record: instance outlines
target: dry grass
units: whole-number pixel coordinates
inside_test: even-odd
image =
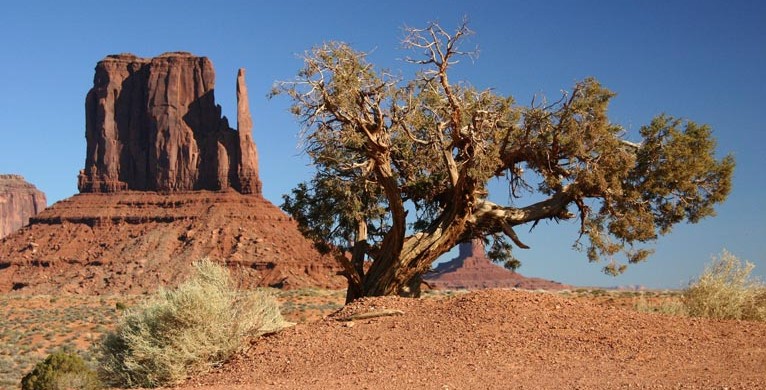
[[[640,312],[663,314],[663,315],[686,316],[687,312],[682,300],[674,294],[673,296],[668,296],[663,299],[648,299],[645,297],[640,297],[635,304],[635,309]]]
[[[721,319],[753,320],[766,321],[766,284],[750,276],[755,265],[747,261],[742,261],[727,251],[723,251],[721,255],[714,259],[705,269],[698,279],[691,284],[684,292],[682,300],[687,313],[692,316]]]
[[[261,292],[241,292],[236,289],[227,269],[210,261],[203,260],[195,264],[195,276],[175,289],[160,291],[137,308],[128,310],[120,320],[114,332],[107,334],[99,348],[99,360],[102,377],[108,384],[123,387],[152,387],[175,384],[193,374],[204,372],[214,365],[222,362],[244,345],[247,338],[276,331],[288,325],[281,316],[277,302],[270,296]]]
[[[62,348],[78,352],[88,361],[95,364],[95,359],[90,350],[109,331],[114,329],[122,313],[146,300],[146,296],[138,295],[108,296],[76,295],[49,296],[45,295],[0,294],[0,389],[12,389],[18,387],[22,376],[48,355]],[[280,310],[288,321],[299,322],[318,320],[343,306],[346,290],[328,290],[314,289],[282,290],[265,288],[254,291],[275,296],[280,305]]]
[[[91,360],[87,352],[88,347],[113,325],[120,314],[115,308],[117,302],[135,302],[139,297],[135,296],[115,297],[82,296],[70,295],[56,297],[41,295],[34,296],[10,294],[0,295],[0,388],[17,388],[23,374],[32,370],[35,364],[50,354],[62,348],[74,351],[80,351],[84,358]]]

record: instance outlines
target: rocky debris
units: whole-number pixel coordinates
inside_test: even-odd
[[[475,289],[498,288],[509,288],[513,287],[531,290],[541,289],[546,290],[559,290],[571,288],[569,286],[553,281],[537,278],[530,278],[504,268],[495,264],[486,256],[482,240],[473,240],[459,245],[459,256],[447,262],[439,264],[435,269],[424,278],[429,285],[438,289]]]
[[[16,231],[29,222],[29,219],[45,209],[46,205],[46,199],[45,194],[29,183],[20,175],[6,174],[0,174],[0,239]]]
[[[149,192],[128,191],[109,194],[79,194],[57,203],[31,219],[29,226],[6,238],[0,248],[0,292],[51,293],[65,292],[93,294],[116,293],[142,293],[155,290],[162,285],[175,285],[186,279],[191,270],[191,263],[205,257],[225,264],[231,269],[242,287],[270,286],[289,289],[306,287],[343,288],[346,279],[337,275],[340,268],[334,259],[319,254],[310,242],[301,235],[295,221],[261,196],[244,195],[235,191],[221,192],[206,191],[164,194]]]
[[[221,107],[216,105],[214,96],[215,74],[211,60],[205,57],[197,57],[185,52],[172,52],[150,59],[137,57],[131,54],[110,55],[98,63],[95,69],[94,86],[86,96],[86,133],[87,147],[85,167],[79,174],[78,187],[81,193],[126,191],[130,190],[171,192],[176,191],[233,189],[243,194],[256,194],[261,192],[261,184],[258,177],[257,154],[252,138],[252,127],[244,78],[244,73],[241,69],[237,79],[238,117],[238,131],[230,128],[227,118],[221,115]]]
[[[385,309],[402,311],[401,315],[360,320],[351,323],[335,321],[336,314],[325,320],[301,324],[269,337],[257,339],[244,351],[210,373],[191,378],[175,390],[198,389],[210,390],[259,388],[280,389],[652,389],[766,389],[766,323],[742,321],[723,321],[644,313],[601,305],[577,298],[566,298],[553,293],[491,289],[455,295],[448,298],[412,299],[393,297],[362,298],[341,309],[341,316]]]

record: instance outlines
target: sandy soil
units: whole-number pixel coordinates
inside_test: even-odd
[[[648,388],[653,389],[766,389],[766,324],[740,321],[718,321],[649,314],[554,294],[503,290],[487,290],[450,297],[414,300],[387,297],[361,300],[322,320],[298,325],[278,334],[255,340],[249,350],[207,375],[191,379],[179,388],[230,389],[594,389]],[[354,314],[379,311],[386,309],[400,310],[404,314],[351,321],[336,320]]]

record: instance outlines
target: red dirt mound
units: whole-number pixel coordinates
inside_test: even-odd
[[[707,389],[716,388],[766,389],[766,324],[734,321],[717,321],[666,316],[600,306],[578,299],[561,297],[550,293],[537,293],[506,290],[485,290],[443,299],[366,298],[348,305],[331,318],[286,330],[276,335],[256,340],[250,349],[207,376],[190,380],[184,388],[229,389],[590,389],[659,388]],[[374,312],[384,309],[400,309],[404,314],[345,322],[335,320],[355,313]]]
[[[55,204],[30,220],[29,226],[4,239],[0,248],[0,292],[19,290],[25,293],[139,293],[154,290],[161,285],[174,285],[186,279],[192,262],[205,257],[224,263],[233,269],[244,286],[271,286],[289,288],[310,286],[337,288],[345,286],[345,279],[336,275],[339,268],[333,259],[319,255],[310,242],[301,235],[295,222],[267,200],[258,195],[244,195],[234,191],[224,192],[199,191],[195,192],[163,194],[148,192],[128,192],[101,194],[80,194]]]

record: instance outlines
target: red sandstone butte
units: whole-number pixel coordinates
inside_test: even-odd
[[[46,206],[46,198],[43,192],[39,191],[35,186],[25,181],[23,177],[19,175],[7,174],[0,174],[0,239],[14,232],[28,223],[30,218],[42,211]]]
[[[192,262],[205,257],[228,266],[243,287],[266,286],[285,288],[314,287],[339,288],[346,284],[336,260],[317,252],[312,243],[301,235],[296,222],[262,196],[244,70],[239,71],[237,79],[237,130],[231,128],[213,98],[215,74],[210,60],[185,53],[167,53],[155,58],[146,59],[127,54],[108,56],[97,64],[93,87],[86,97],[86,163],[79,177],[79,194],[59,202],[31,219],[28,226],[5,238],[0,246],[0,292],[17,291],[28,293],[142,293],[182,282],[189,275]]]
[[[491,262],[485,253],[483,244],[481,240],[473,240],[459,245],[459,254],[456,258],[441,264],[425,277],[428,284],[437,289],[474,289],[497,288],[519,288],[531,290],[541,289],[548,290],[560,290],[569,288],[569,286],[553,281],[537,278],[529,278],[513,272]]]
[[[205,57],[197,57],[185,52],[172,52],[150,59],[140,58],[130,54],[110,55],[98,63],[95,69],[94,86],[86,96],[86,133],[87,147],[85,167],[79,174],[78,187],[81,193],[122,191],[126,190],[153,191],[225,190],[230,188],[244,194],[260,193],[261,189],[257,168],[257,153],[252,138],[252,127],[244,78],[244,71],[240,71],[237,81],[238,130],[232,129],[214,99],[215,74],[211,60]]]

